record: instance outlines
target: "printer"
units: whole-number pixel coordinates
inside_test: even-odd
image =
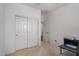
[[[79,43],[79,40],[75,40],[77,39],[74,37],[65,37],[64,40],[64,45],[69,47],[72,48],[76,49]]]

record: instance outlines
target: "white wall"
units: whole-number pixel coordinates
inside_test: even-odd
[[[39,46],[40,44],[40,40],[41,36],[40,38],[41,32],[41,27],[40,22],[41,24],[41,11],[27,6],[19,4],[6,4],[5,7],[5,50],[6,54],[12,53],[15,52],[15,36],[16,38],[15,33],[15,15],[18,15],[28,17],[26,16],[34,17],[38,18],[39,22]]]
[[[3,4],[0,3],[0,55],[4,55],[4,9],[3,11],[4,7],[3,9]]]
[[[56,39],[58,44],[58,45],[63,43],[63,38],[66,36],[73,36],[77,37],[78,40],[79,38],[79,4],[71,4],[69,5],[58,9],[53,12],[54,11],[50,12],[50,13],[49,17],[50,15],[49,20],[49,27],[50,25],[49,30],[49,36],[50,42],[56,43],[55,42]]]

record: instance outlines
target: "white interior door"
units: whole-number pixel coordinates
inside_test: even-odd
[[[38,27],[39,29],[38,24],[38,20],[33,18],[28,18],[28,47],[32,47],[38,45]]]
[[[21,17],[16,17],[16,50],[27,48],[27,18]]]

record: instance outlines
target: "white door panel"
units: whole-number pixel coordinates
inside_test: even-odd
[[[38,34],[38,20],[37,19],[29,18],[28,21],[28,47],[32,47],[38,45],[38,37],[37,39],[38,35],[37,32]]]
[[[26,18],[18,17],[16,17],[16,50],[27,48],[27,20]],[[26,21],[24,21],[25,19]]]

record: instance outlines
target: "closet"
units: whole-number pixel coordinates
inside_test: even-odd
[[[38,19],[33,17],[27,17],[21,16],[17,16],[15,17],[16,21],[16,41],[15,39],[16,43],[15,46],[16,50],[24,49],[25,48],[29,48],[35,46],[36,46],[40,43],[37,42],[39,41],[38,37],[39,35],[38,34],[38,30],[39,26]]]

